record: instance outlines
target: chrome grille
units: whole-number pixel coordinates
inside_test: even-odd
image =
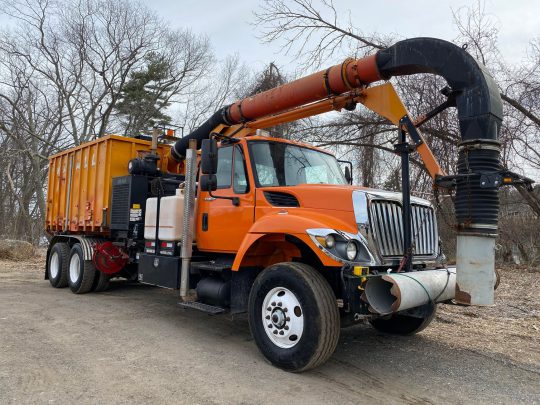
[[[370,206],[370,220],[374,235],[375,240],[382,256],[403,256],[403,238],[402,207],[400,202],[384,200],[372,200]],[[412,204],[411,214],[412,216],[412,228],[414,251],[414,256],[435,256],[437,252],[438,239],[437,226],[434,211],[432,207],[414,204]]]

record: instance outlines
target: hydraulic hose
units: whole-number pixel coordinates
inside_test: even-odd
[[[461,135],[458,160],[455,209],[458,228],[457,245],[457,254],[456,301],[463,304],[490,305],[494,303],[494,258],[495,238],[498,228],[499,198],[497,185],[482,184],[481,175],[485,173],[496,172],[500,169],[500,145],[498,141],[499,133],[502,122],[502,103],[498,89],[493,79],[486,69],[462,48],[448,42],[431,38],[416,38],[402,41],[377,53],[377,67],[382,78],[387,79],[394,76],[428,73],[436,74],[445,78],[453,91],[457,92],[456,104]]]

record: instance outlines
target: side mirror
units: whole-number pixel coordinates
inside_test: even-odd
[[[200,176],[200,187],[202,191],[206,191],[208,192],[215,191],[217,188],[217,178],[215,174],[204,174]]]
[[[234,197],[218,196],[212,194],[212,191],[215,191],[217,188],[217,176],[214,174],[202,174],[199,179],[201,191],[205,191],[209,193],[210,197],[214,199],[222,199],[231,200],[234,206],[240,206],[240,201],[238,197]]]
[[[344,172],[344,176],[347,183],[351,185],[353,184],[353,180],[352,169],[353,169],[352,162],[344,160],[338,160],[338,162],[345,165]]]
[[[202,139],[201,154],[201,170],[202,174],[207,175],[214,175],[217,173],[218,155],[217,141],[214,139]]]
[[[351,172],[349,166],[346,166],[344,175],[346,180],[349,184],[352,184],[352,177]]]

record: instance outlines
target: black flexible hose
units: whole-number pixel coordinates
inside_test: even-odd
[[[197,140],[197,149],[200,149],[201,145],[203,139],[207,139],[214,128],[221,124],[225,124],[230,125],[227,116],[229,107],[223,107],[217,111],[207,120],[189,134],[177,141],[171,148],[171,154],[174,159],[179,162],[185,158],[186,151],[189,146],[189,141],[193,139]]]
[[[388,79],[393,76],[398,76],[425,73],[436,74],[445,78],[452,90],[457,92],[456,104],[462,141],[459,146],[458,174],[463,176],[457,181],[455,209],[460,232],[496,234],[499,203],[497,187],[485,188],[480,184],[480,173],[500,170],[500,151],[497,142],[502,121],[502,103],[499,91],[493,79],[486,69],[462,48],[443,40],[431,38],[414,38],[398,42],[392,46],[377,53],[377,64],[381,77]]]

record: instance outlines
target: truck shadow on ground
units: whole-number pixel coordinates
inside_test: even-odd
[[[315,403],[357,403],[362,398],[373,403],[431,403],[466,402],[472,398],[481,398],[485,402],[525,402],[536,393],[538,374],[510,367],[503,355],[495,359],[453,345],[452,337],[436,339],[424,333],[406,337],[383,335],[368,325],[360,324],[341,330],[341,338],[334,354],[325,365],[304,373],[294,374],[281,371],[266,362],[252,339],[246,315],[211,315],[178,307],[178,292],[133,282],[113,280],[108,291],[74,296],[68,291],[49,290],[47,296],[68,307],[74,302],[79,303],[62,315],[62,322],[67,318],[76,319],[75,324],[69,324],[69,329],[78,328],[80,334],[98,333],[101,339],[109,342],[123,339],[123,350],[111,353],[112,361],[132,369],[146,370],[150,366],[162,371],[158,375],[164,378],[170,374],[181,375],[188,369],[198,370],[190,377],[195,379],[202,375],[239,383],[247,393],[257,391],[262,398],[272,398],[275,386],[293,396],[299,395],[303,398],[316,398]],[[89,315],[82,320],[78,318],[79,310]],[[39,280],[40,289],[50,287]],[[125,340],[124,336],[135,336],[138,338]],[[189,347],[188,353],[178,347]],[[436,322],[429,328],[437,328]]]
[[[456,354],[466,352],[468,356],[480,354],[454,347],[453,341],[440,341],[425,336],[421,333],[413,336],[397,336],[384,334],[377,331],[368,324],[360,323],[349,327],[341,329],[341,337],[334,358],[338,359],[343,356],[347,356],[351,360],[357,358],[364,365],[383,356],[386,362],[395,363],[397,368],[400,369],[398,354],[414,356],[417,365],[422,364],[424,358],[428,358],[427,362],[433,361],[433,356],[444,356],[447,362],[455,361],[456,365],[463,364]],[[148,285],[123,280],[111,282],[109,290],[105,294],[111,296],[125,297],[129,299],[147,299],[152,302],[154,307],[159,303],[165,308],[172,309],[175,316],[186,317],[191,321],[214,325],[218,331],[218,325],[225,326],[226,331],[236,334],[244,340],[252,340],[246,314],[211,316],[195,310],[182,309],[177,306],[176,291],[163,289]],[[500,359],[493,361],[508,362],[507,358],[501,355]],[[169,311],[161,311],[162,313],[170,315]],[[437,327],[435,322],[428,327]],[[451,352],[450,358],[445,357]],[[405,369],[401,371],[411,371]]]

